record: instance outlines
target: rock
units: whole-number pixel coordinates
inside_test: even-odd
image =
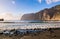
[[[24,14],[21,19],[22,20],[35,20],[35,14],[31,13],[32,14]]]
[[[0,21],[4,21],[4,19],[0,19]]]

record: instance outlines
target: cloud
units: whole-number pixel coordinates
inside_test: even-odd
[[[38,0],[40,4],[42,1],[42,0]]]
[[[53,0],[53,2],[59,2],[60,0]]]
[[[47,4],[56,3],[54,2],[59,2],[60,0],[44,0]],[[43,1],[41,0],[39,0],[37,1],[41,3]]]
[[[45,0],[47,4],[56,3],[54,2],[59,2],[60,0]]]
[[[51,4],[52,2],[52,0],[45,0],[47,4]]]
[[[15,1],[12,1],[12,4],[15,4]]]
[[[21,14],[17,16],[12,14],[13,13],[1,13],[0,15],[0,19],[3,18],[5,20],[20,20],[22,16],[22,14]]]
[[[15,0],[11,0],[12,5],[13,4],[16,4]]]

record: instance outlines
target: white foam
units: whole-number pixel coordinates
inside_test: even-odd
[[[30,29],[39,28],[43,29],[48,28],[60,28],[60,23],[26,23],[28,24],[22,23],[17,24],[19,23],[15,24],[17,23],[10,24],[12,23],[7,24],[9,23],[3,23],[1,24],[0,25],[0,29],[4,30],[9,29],[9,30],[14,29]]]

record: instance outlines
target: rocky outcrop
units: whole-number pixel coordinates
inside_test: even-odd
[[[0,19],[0,21],[4,21],[4,19]]]
[[[60,20],[60,5],[57,5],[53,7],[48,9],[48,8],[45,9],[35,13],[36,14],[31,13],[33,14],[26,14],[22,16],[21,20]]]

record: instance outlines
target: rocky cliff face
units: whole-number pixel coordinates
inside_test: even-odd
[[[32,14],[24,14],[21,19],[22,20],[35,20],[35,14],[31,13]]]
[[[34,14],[33,13],[31,14],[26,14],[22,16],[21,20],[60,20],[60,5],[56,5],[58,6],[55,6],[49,9],[45,9],[38,12]]]

